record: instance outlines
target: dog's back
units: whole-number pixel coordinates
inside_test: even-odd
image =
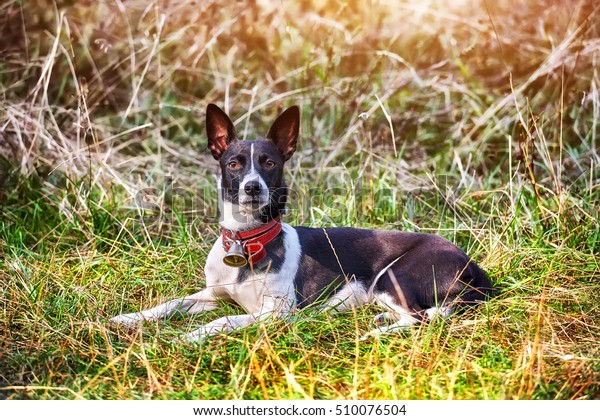
[[[375,298],[377,294],[389,294],[401,305],[407,305],[416,313],[431,307],[481,301],[491,293],[492,288],[485,272],[454,244],[437,235],[351,228],[316,228],[296,227],[302,251],[298,272],[295,280],[299,306],[303,307],[327,298],[350,282],[356,282]]]

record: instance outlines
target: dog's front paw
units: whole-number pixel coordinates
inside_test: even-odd
[[[170,341],[174,344],[182,344],[196,346],[200,345],[206,337],[198,331],[194,331],[194,332],[187,334],[182,335]]]
[[[379,329],[374,329],[369,332],[363,335],[359,338],[359,341],[369,341],[373,339],[377,339],[381,337],[382,333],[383,332]]]
[[[133,328],[139,325],[144,319],[139,313],[130,313],[128,314],[121,314],[109,319],[109,322],[115,324],[124,326],[129,328]]]

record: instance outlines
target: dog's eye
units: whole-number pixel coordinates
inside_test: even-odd
[[[238,169],[239,167],[239,163],[235,161],[231,161],[227,163],[227,167],[230,169]]]
[[[271,160],[267,160],[265,163],[265,167],[269,169],[275,168],[276,164],[275,162]]]

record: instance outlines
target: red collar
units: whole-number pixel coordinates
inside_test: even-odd
[[[239,241],[247,258],[251,265],[256,264],[266,256],[266,251],[264,247],[276,237],[278,236],[282,229],[281,219],[278,217],[255,229],[238,232],[233,232],[226,229],[222,229],[222,240],[225,251],[229,251],[233,241]]]

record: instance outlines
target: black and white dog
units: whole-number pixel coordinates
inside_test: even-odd
[[[218,181],[221,236],[212,247],[205,266],[206,288],[197,293],[139,312],[116,316],[110,321],[127,325],[135,325],[142,321],[152,321],[176,314],[192,314],[215,309],[219,300],[232,301],[240,305],[247,314],[219,318],[182,337],[186,342],[196,342],[212,335],[241,328],[270,317],[284,316],[299,308],[318,303],[322,307],[343,311],[367,304],[379,305],[383,312],[374,318],[379,326],[364,337],[407,327],[418,322],[438,316],[447,316],[456,309],[484,300],[492,291],[487,275],[459,248],[442,237],[428,234],[367,230],[355,228],[317,228],[293,227],[280,221],[286,206],[287,190],[284,180],[284,164],[294,153],[299,132],[300,116],[298,107],[293,106],[281,114],[272,125],[265,139],[238,141],[232,121],[219,107],[210,103],[207,108],[206,121],[209,148],[214,158],[219,161],[221,175]]]

